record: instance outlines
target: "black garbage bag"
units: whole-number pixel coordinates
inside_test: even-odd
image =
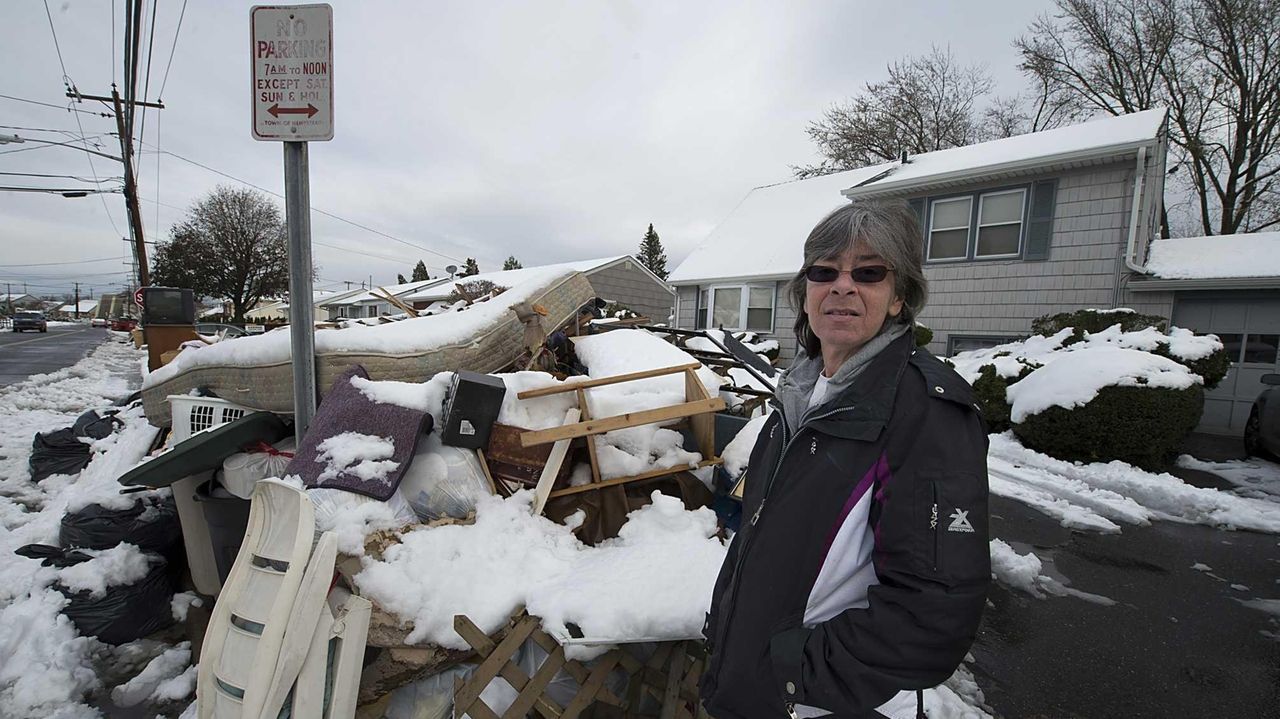
[[[96,410],[90,410],[80,415],[72,426],[73,431],[77,437],[86,437],[92,439],[102,439],[113,433],[117,427],[123,426],[123,421],[116,417],[118,410],[113,409],[100,412]]]
[[[75,624],[81,635],[97,637],[100,641],[114,645],[123,644],[149,635],[171,624],[173,620],[171,607],[174,585],[165,560],[162,556],[151,555],[151,565],[147,575],[133,584],[108,587],[104,593],[96,596],[87,590],[73,591],[59,584],[53,586],[69,600],[62,612]],[[30,558],[40,559],[44,566],[68,567],[91,560],[93,556],[78,550],[66,550],[49,545],[30,544],[19,548],[14,553]]]
[[[77,474],[88,464],[91,458],[90,447],[79,439],[73,428],[69,427],[46,433],[37,433],[33,439],[31,456],[28,463],[32,480],[38,482],[56,474]]]
[[[175,502],[172,497],[143,496],[128,509],[109,509],[97,504],[90,505],[78,511],[65,514],[61,521],[59,541],[65,548],[106,549],[114,547],[123,542],[134,544],[144,551],[158,553],[170,559],[181,553],[182,536]]]

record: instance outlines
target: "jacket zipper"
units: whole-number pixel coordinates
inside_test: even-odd
[[[937,487],[936,483],[931,482],[930,485],[932,496],[931,519],[931,527],[933,531],[933,570],[937,572],[939,561],[940,539],[942,530],[939,525],[939,501]]]
[[[767,482],[759,505],[749,521],[749,525],[754,529],[759,521],[773,484],[787,452],[804,428],[811,422],[826,418],[842,412],[854,410],[853,407],[839,408],[811,418],[797,429],[796,434],[789,439],[787,438],[788,428],[785,414],[779,406],[778,412],[783,431],[784,444]],[[732,617],[737,603],[737,591],[740,580],[740,569],[745,559],[750,537],[745,535],[735,565],[731,582],[726,594],[734,599],[727,615],[719,620],[714,646],[722,647],[725,634],[732,621]],[[796,717],[792,704],[787,704],[790,717]]]

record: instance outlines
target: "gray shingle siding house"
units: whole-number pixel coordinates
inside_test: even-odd
[[[735,211],[670,274],[669,282],[677,289],[677,326],[756,330],[779,341],[784,361],[795,355],[794,313],[785,299],[785,282],[799,269],[804,236],[825,213],[856,197],[908,202],[920,219],[931,298],[919,321],[935,331],[930,349],[940,355],[1002,343],[1029,335],[1033,318],[1077,309],[1126,307],[1171,319],[1174,323],[1202,332],[1231,331],[1244,337],[1280,331],[1279,271],[1228,297],[1194,292],[1189,280],[1160,282],[1145,266],[1158,233],[1166,169],[1167,133],[1165,111],[1156,110],[916,156],[896,162],[752,190]],[[1206,409],[1203,430],[1238,433],[1257,386],[1226,390],[1217,408]],[[1258,316],[1247,329],[1241,312]]]

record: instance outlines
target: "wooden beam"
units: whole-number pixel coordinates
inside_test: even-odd
[[[589,388],[648,378],[680,373],[687,369],[695,369],[701,366],[698,362],[687,364],[648,370],[607,377],[586,380],[579,382],[523,391],[517,394],[518,399],[527,399],[552,395]]]
[[[589,459],[593,482],[601,482],[601,477],[599,468],[598,453],[596,441],[596,435],[587,435],[586,439],[589,453]],[[589,410],[588,398],[584,389],[580,388],[576,391],[582,420],[591,420],[592,416]]]
[[[527,432],[521,435],[522,446],[528,447],[564,439],[604,433],[615,430],[678,419],[706,413],[717,412],[725,409],[726,405],[723,399],[716,397],[663,407],[586,421],[555,428]]]
[[[693,469],[722,464],[723,459],[719,458],[700,461],[695,468],[685,465],[657,469],[631,476],[608,479],[595,483],[556,490],[550,494],[550,498],[555,498],[606,487],[660,477],[682,471],[688,471]]]
[[[533,508],[533,515],[541,515],[551,494],[553,486],[565,459],[572,439],[563,439],[555,442],[554,446],[543,469],[536,487]],[[580,411],[573,407],[566,412],[565,422],[570,423],[576,422]]]

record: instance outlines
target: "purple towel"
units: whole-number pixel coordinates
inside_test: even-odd
[[[394,493],[414,456],[416,445],[421,435],[431,430],[432,417],[425,412],[393,404],[375,402],[367,397],[351,383],[353,378],[369,379],[363,367],[356,364],[338,377],[318,408],[316,414],[285,473],[299,475],[307,488],[341,489],[385,501]]]

